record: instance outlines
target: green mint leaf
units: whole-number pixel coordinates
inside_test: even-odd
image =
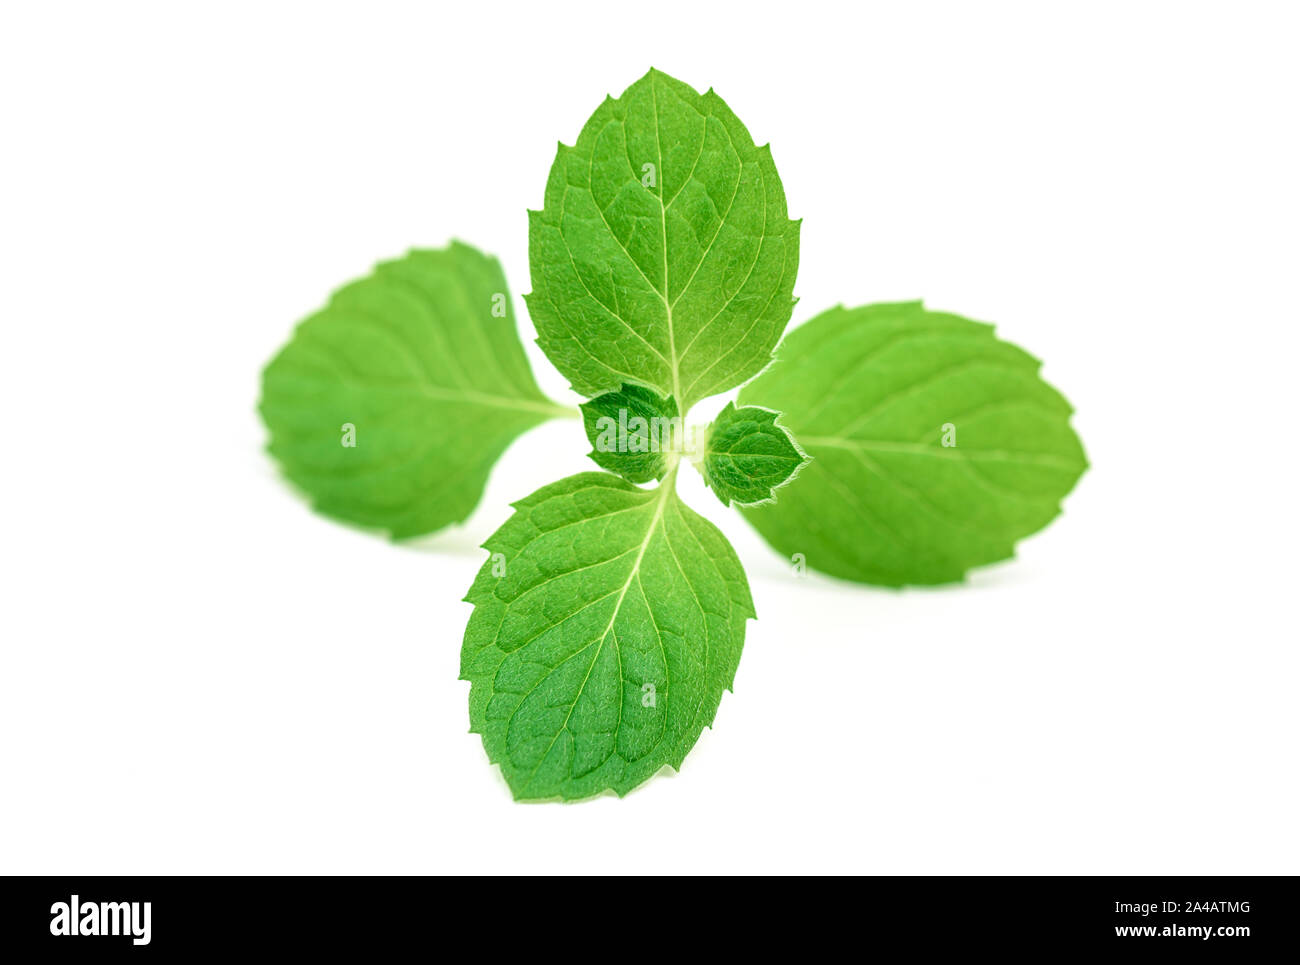
[[[731,688],[743,644],[745,621],[755,615],[745,575],[732,548],[714,526],[687,508],[675,494],[675,469],[657,489],[642,490],[608,473],[583,473],[552,484],[515,504],[516,513],[484,544],[490,555],[465,598],[475,606],[464,637],[460,677],[471,682],[469,721],[518,799],[584,798],[612,789],[621,796],[667,765],[678,768],[706,725],[712,725],[723,691]]]
[[[547,183],[543,211],[530,213],[530,258],[533,292],[526,297],[544,351],[580,394],[591,397],[631,382],[642,383],[678,401],[684,416],[698,399],[736,387],[766,366],[791,314],[798,257],[799,223],[788,220],[784,191],[767,147],[756,147],[744,125],[712,90],[704,93],[653,69],[616,99],[607,98],[585,125],[573,147],[560,146]]]
[[[969,568],[1012,557],[1016,541],[1048,525],[1087,465],[1081,443],[1069,424],[1072,409],[1063,397],[1039,377],[1039,362],[1020,349],[995,337],[992,327],[953,315],[927,311],[920,302],[831,309],[791,332],[777,351],[778,362],[741,392],[741,398],[773,406],[813,460],[795,483],[782,491],[777,503],[744,511],[747,518],[775,548],[799,562],[842,578],[883,585],[932,584],[961,580]]]
[[[706,483],[726,506],[734,501],[742,507],[769,503],[775,498],[774,491],[791,481],[807,462],[807,457],[784,427],[777,424],[778,412],[759,406],[750,405],[738,407],[729,402],[710,427],[700,468]]]
[[[662,478],[667,469],[666,453],[680,448],[681,422],[674,401],[660,396],[651,390],[639,385],[624,385],[621,389],[601,395],[580,406],[587,435],[593,446],[590,456],[597,464],[635,483],[643,483]]]
[[[371,275],[337,290],[325,308],[306,319],[264,371],[260,411],[270,432],[269,451],[278,459],[286,476],[304,491],[321,513],[357,524],[388,530],[394,538],[417,536],[465,519],[479,501],[492,466],[510,443],[524,431],[554,416],[574,414],[542,396],[526,362],[500,263],[464,244],[454,243],[444,250],[417,250],[400,259],[379,264]]]

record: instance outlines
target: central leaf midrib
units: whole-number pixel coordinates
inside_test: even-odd
[[[625,597],[634,579],[638,577],[641,563],[659,525],[669,498],[675,490],[675,467],[657,488],[654,509],[644,537],[640,545],[625,582],[619,591],[608,624],[589,646],[595,646],[596,650],[565,718],[549,745],[539,758],[526,783],[531,784],[562,734],[568,730],[568,725],[598,662],[606,641],[611,635]]]
[[[394,348],[411,374],[414,383],[421,395],[446,401],[467,401],[486,406],[537,412],[552,416],[560,414],[570,414],[568,409],[545,400],[536,401],[514,396],[503,396],[467,388],[444,389],[433,382],[433,375],[414,350],[393,332],[381,325],[374,328],[385,342]],[[330,366],[349,386],[373,392],[393,391],[406,392],[407,386],[391,386],[350,377],[329,358],[335,347],[323,339],[325,351],[323,357],[330,360]],[[344,320],[341,327],[354,330],[372,331]],[[318,359],[321,354],[312,352]]]
[[[923,443],[882,440],[866,440],[848,437],[820,436],[808,436],[800,434],[799,440],[806,448],[819,446],[849,450],[864,450],[925,455],[956,460],[972,460],[978,457],[1004,461],[1034,464],[1063,469],[1077,469],[1079,465],[1064,458],[1045,453],[1020,452],[1015,450],[950,447],[942,448]]]
[[[406,385],[385,384],[349,378],[345,382],[349,388],[369,393],[419,396],[442,402],[463,403],[498,409],[532,412],[551,417],[574,417],[578,415],[578,410],[543,401],[537,401],[506,396],[500,396],[473,390],[447,389],[419,381]]]
[[[675,336],[672,309],[672,305],[668,298],[669,281],[668,258],[668,243],[666,227],[666,207],[663,197],[665,181],[655,78],[651,76],[650,86],[655,124],[655,134],[658,159],[657,176],[658,193],[656,197],[660,208],[661,218],[661,232],[663,255],[663,288],[659,293],[665,309],[668,333],[671,376],[671,393],[684,418],[688,406],[687,401],[681,397],[680,386],[680,366],[675,347]]]

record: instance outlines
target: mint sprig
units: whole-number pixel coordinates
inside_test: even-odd
[[[461,676],[470,683],[470,723],[517,798],[573,800],[609,791],[623,795],[666,766],[679,768],[734,680],[753,603],[740,561],[721,532],[682,503],[675,489],[682,462],[692,462],[724,505],[735,504],[776,550],[822,572],[857,582],[896,586],[957,581],[974,567],[1010,557],[1017,541],[1048,524],[1087,465],[1064,398],[1040,378],[1038,360],[993,335],[993,327],[910,303],[831,309],[781,339],[792,310],[799,241],[772,158],[721,99],[652,70],[617,98],[607,98],[552,166],[542,209],[529,214],[530,309],[542,349],[585,401],[579,409],[598,471],[564,478],[514,504],[515,513],[484,544],[489,554],[465,598],[474,606],[462,644]],[[414,251],[335,293],[324,310],[307,319],[264,373],[261,410],[283,470],[326,515],[388,531],[396,538],[430,532],[464,519],[478,502],[492,466],[513,438],[550,417],[578,414],[541,394],[524,358],[497,260],[457,242],[442,251]],[[684,423],[695,402],[744,385],[705,429]]]

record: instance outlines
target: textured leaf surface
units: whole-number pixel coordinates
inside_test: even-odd
[[[640,385],[624,385],[621,389],[601,395],[580,406],[586,433],[593,447],[590,457],[599,465],[635,483],[644,483],[661,478],[667,469],[666,452],[680,446],[681,425],[674,400],[665,398]]]
[[[745,510],[746,518],[783,554],[803,553],[807,565],[846,579],[887,585],[932,584],[960,580],[969,568],[1012,557],[1015,542],[1048,524],[1088,464],[1079,440],[1069,424],[1071,406],[1039,376],[1040,363],[1021,349],[995,338],[992,327],[953,315],[928,311],[919,302],[830,310],[792,331],[778,351],[778,362],[741,392],[741,399],[775,407],[813,461],[773,504]]]
[[[517,799],[583,798],[610,789],[622,795],[668,764],[677,769],[705,726],[712,723],[724,689],[730,689],[741,653],[746,619],[754,615],[747,582],[733,550],[716,528],[682,504],[673,490],[674,472],[655,490],[642,490],[608,473],[585,473],[551,484],[516,504],[516,513],[484,544],[493,555],[480,571],[466,599],[475,605],[462,650],[462,678],[471,681],[470,728],[481,735],[490,759],[499,764]]]
[[[337,291],[324,309],[305,320],[264,372],[261,412],[271,436],[269,447],[288,477],[309,495],[317,511],[344,520],[390,531],[395,538],[424,534],[467,517],[479,500],[491,468],[510,442],[524,431],[554,416],[574,414],[541,395],[524,356],[499,262],[462,243],[440,250],[419,250],[376,267],[374,273]]]
[[[573,147],[560,146],[546,188],[544,209],[530,214],[530,257],[533,292],[526,298],[544,350],[579,393],[591,397],[629,382],[641,383],[677,400],[685,414],[695,401],[739,385],[765,366],[789,319],[798,257],[799,224],[788,219],[784,191],[767,147],[756,147],[744,125],[712,90],[705,94],[653,69],[616,99],[607,98],[585,125]]]
[[[701,469],[704,479],[726,506],[733,501],[742,506],[766,503],[775,498],[774,491],[792,480],[806,462],[806,457],[786,430],[776,422],[779,413],[759,406],[736,406],[729,402],[710,428]]]

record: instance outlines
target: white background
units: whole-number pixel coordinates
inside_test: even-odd
[[[0,19],[0,318],[3,322],[3,657],[0,663],[0,873],[433,872],[1300,873],[1297,683],[1297,269],[1300,265],[1297,18],[1284,4],[711,4],[655,4],[260,5],[7,5]],[[378,259],[459,237],[502,256],[516,298],[528,288],[526,208],[538,206],[558,138],[570,144],[591,110],[654,66],[723,96],[774,156],[803,235],[795,325],[832,304],[914,298],[987,321],[1046,361],[1044,375],[1071,398],[1092,465],[1057,522],[964,587],[898,593],[793,576],[786,563],[691,476],[684,497],[726,531],[747,566],[758,609],[735,686],[679,775],[661,776],[623,800],[518,806],[467,726],[467,684],[456,680],[465,591],[510,500],[590,464],[576,423],[546,425],[510,450],[468,525],[404,547],[318,518],[277,477],[255,409],[260,369],[304,315]],[[536,347],[519,300],[530,356],[544,389],[574,399]]]

